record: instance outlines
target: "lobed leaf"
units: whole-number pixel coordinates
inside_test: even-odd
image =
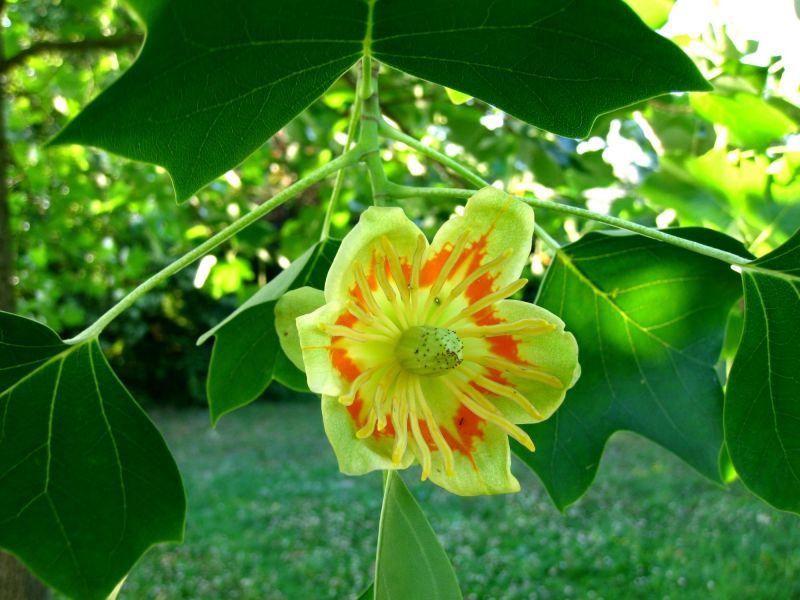
[[[395,471],[387,471],[377,550],[374,596],[375,600],[387,600],[399,598],[424,598],[428,600],[460,600],[462,595],[452,566],[422,510],[401,479]]]
[[[785,244],[742,269],[745,304],[744,331],[730,372],[725,405],[725,432],[727,446],[735,469],[746,486],[776,508],[800,513],[800,343],[800,232],[796,232]]]
[[[220,417],[255,400],[269,385],[274,377],[292,389],[307,391],[304,374],[283,355],[275,325],[275,303],[287,291],[308,285],[317,288],[323,288],[326,275],[340,244],[338,240],[328,239],[313,246],[279,275],[256,293],[223,321],[199,338],[198,344],[202,344],[212,336],[216,338],[212,353],[207,382],[207,392],[212,423],[216,424]]]
[[[77,345],[65,345],[52,330],[36,322],[8,313],[0,313],[0,546],[18,556],[40,579],[68,596],[90,600],[106,598],[146,550],[159,541],[182,541],[185,516],[185,498],[178,469],[161,435],[108,366],[96,339]]]
[[[557,506],[562,508],[578,499],[592,483],[608,438],[617,430],[631,430],[664,446],[709,478],[721,482],[719,459],[723,441],[722,420],[723,394],[715,369],[721,350],[727,316],[741,291],[737,276],[727,264],[641,236],[592,233],[575,243],[560,249],[542,284],[537,303],[560,316],[577,339],[583,371],[577,384],[567,395],[562,407],[546,422],[525,427],[538,447],[534,454],[514,443],[514,451],[539,475]],[[701,229],[682,229],[673,233],[744,254],[741,245],[724,235]]]
[[[317,98],[368,51],[380,61],[411,74],[482,99],[531,124],[565,136],[586,136],[598,115],[663,93],[709,88],[692,63],[674,44],[651,31],[622,0],[498,0],[488,4],[482,0],[403,1],[338,0],[334,11],[326,0],[299,0],[290,4],[271,0],[136,0],[133,4],[147,30],[146,41],[133,67],[81,112],[53,141],[97,146],[133,159],[160,164],[170,172],[179,199],[185,199],[216,177],[235,166]]]

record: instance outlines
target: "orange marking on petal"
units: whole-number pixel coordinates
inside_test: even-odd
[[[510,382],[503,377],[501,371],[486,366],[486,378],[499,384],[513,386]],[[470,386],[485,396],[496,396],[496,394],[473,381],[469,381]]]
[[[497,277],[490,274],[491,273],[486,273],[479,278],[467,287],[466,295],[470,302],[470,303],[474,303],[494,291],[494,284]],[[478,264],[472,271],[474,271],[481,264]]]
[[[387,420],[386,425],[383,430],[378,430],[377,427],[373,433],[372,438],[379,439],[383,437],[388,437],[395,438],[396,432],[392,423],[391,420]]]
[[[358,322],[358,318],[354,315],[348,311],[346,311],[339,316],[334,324],[340,325],[351,328]]]
[[[347,410],[354,422],[356,430],[360,429],[364,425],[364,421],[361,418],[361,413],[363,405],[363,401],[360,396],[360,393],[357,393],[355,398],[353,402],[345,407]]]
[[[331,362],[344,379],[352,383],[361,373],[360,369],[348,354],[347,349],[338,347],[332,345],[330,349]]]
[[[442,248],[426,261],[421,270],[420,275],[420,287],[427,287],[432,286],[453,251],[452,245],[447,243]]]
[[[483,439],[484,435],[482,427],[483,420],[470,411],[465,406],[460,405],[457,412],[453,417],[453,421],[457,434],[456,436],[446,428],[440,426],[440,430],[445,441],[451,449],[461,454],[471,462],[473,468],[477,468],[474,458],[474,438]],[[435,443],[425,420],[419,419],[420,432],[429,450],[436,451],[437,447]]]
[[[471,318],[476,325],[481,326],[494,325],[502,323],[504,321],[497,317],[493,306],[487,306],[487,307],[474,314]]]
[[[459,257],[450,273],[450,279],[454,275],[459,272],[463,265],[467,264],[466,272],[463,275],[462,279],[480,267],[486,255],[486,249],[489,231],[475,241],[466,246]]]
[[[473,454],[475,438],[484,439],[484,433],[482,427],[484,420],[480,418],[463,405],[460,405],[458,410],[453,418],[453,423],[458,433],[458,439],[445,428],[441,428],[442,433],[445,440],[450,447],[464,456],[471,462],[473,468],[477,469]]]
[[[490,345],[490,352],[507,360],[513,363],[523,365],[529,363],[524,359],[519,356],[519,346],[522,340],[517,340],[511,335],[503,335],[486,338]]]

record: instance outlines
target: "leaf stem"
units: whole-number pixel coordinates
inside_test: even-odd
[[[561,247],[558,241],[553,238],[548,232],[537,223],[534,224],[535,233],[544,243],[554,251],[557,252]]]
[[[328,207],[326,211],[320,237],[320,241],[324,241],[329,237],[331,221],[334,210],[340,196],[345,173],[344,169],[340,169],[337,173]],[[344,146],[344,153],[349,151],[353,142],[357,125],[360,120],[362,107],[361,96],[360,77],[358,82],[355,87],[355,95],[347,130],[346,139]]]
[[[623,229],[737,266],[748,265],[750,259],[722,250],[676,236],[660,230],[615,217],[580,208],[527,196],[519,198],[534,207],[558,212],[605,223],[617,228]],[[477,187],[484,187],[490,185],[485,180],[462,164],[389,125],[385,120],[381,119],[378,130],[388,138],[401,142],[448,167]],[[472,196],[474,190],[443,188],[408,188],[391,184],[387,190],[398,198],[413,196],[407,189],[416,189],[416,196],[425,195],[460,198]],[[537,227],[537,232],[544,241],[555,249],[561,246],[548,234],[542,235],[542,229]]]
[[[377,206],[383,205],[386,198],[390,196],[388,189],[389,185],[380,156],[379,135],[379,123],[383,120],[380,111],[378,89],[378,75],[379,65],[373,62],[366,55],[363,60],[363,79],[371,83],[364,86],[363,105],[361,119],[362,123],[359,138],[359,143],[364,149],[363,160],[369,172],[373,195],[373,203]]]
[[[76,344],[97,337],[107,325],[144,295],[173,275],[180,271],[271,211],[285,202],[332,174],[356,163],[361,159],[363,152],[358,143],[355,147],[286,188],[247,214],[238,219],[210,238],[158,272],[139,285],[86,329],[74,337],[64,342],[68,344]]]
[[[378,123],[379,132],[388,138],[405,144],[423,154],[428,156],[443,165],[449,168],[470,183],[478,187],[487,187],[488,183],[470,169],[457,161],[438,151],[424,144],[420,141],[402,132],[388,124],[382,117]]]
[[[526,196],[519,198],[533,207],[548,210],[553,210],[564,214],[568,214],[605,223],[614,227],[626,230],[703,255],[734,265],[743,266],[749,263],[750,259],[722,250],[676,236],[660,230],[608,215],[600,214],[589,210]]]

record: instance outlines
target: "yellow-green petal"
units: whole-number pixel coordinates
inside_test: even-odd
[[[315,311],[325,304],[324,293],[320,290],[306,286],[288,292],[279,299],[275,306],[275,325],[281,347],[284,353],[297,368],[305,372],[299,335],[296,322],[297,318]]]
[[[359,406],[348,407],[341,404],[336,397],[322,395],[322,414],[325,431],[335,453],[341,472],[347,475],[361,475],[378,469],[405,469],[411,464],[413,457],[410,450],[406,451],[399,464],[394,464],[391,459],[394,436],[374,435],[366,439],[358,439],[355,434],[359,427],[354,418],[354,414],[359,414]]]
[[[414,254],[421,232],[417,226],[407,218],[401,208],[372,207],[363,212],[358,224],[345,236],[327,275],[325,286],[325,297],[327,301],[347,299],[355,287],[355,269],[359,265],[368,276],[376,268],[378,259],[385,254],[381,238],[388,238],[399,257],[405,260],[403,268],[410,268],[410,261]],[[375,284],[374,278],[369,283]]]
[[[423,428],[432,464],[430,478],[434,483],[455,494],[467,496],[509,493],[519,491],[519,484],[510,471],[510,455],[507,434],[498,427],[479,418],[465,407],[444,381],[443,377],[420,379],[421,390],[452,456],[454,468],[448,475],[446,450],[439,448],[426,420]],[[423,463],[423,449],[414,443],[414,451],[418,462]]]
[[[520,275],[530,255],[534,225],[534,214],[532,208],[514,197],[491,186],[479,191],[467,201],[463,216],[450,219],[437,231],[428,252],[426,265],[432,274],[436,271],[435,266],[444,263],[444,257],[456,247],[461,247],[462,256],[448,277],[456,285],[477,268],[508,253],[506,258],[481,281],[472,287],[473,296],[478,296],[480,286],[497,290],[516,280]],[[425,280],[431,277],[426,274]],[[474,302],[476,297],[469,299]]]
[[[515,423],[533,423],[550,417],[563,402],[566,392],[576,383],[581,371],[578,361],[578,347],[574,336],[564,330],[564,322],[554,314],[534,304],[512,300],[504,300],[495,304],[492,310],[493,319],[505,323],[516,323],[524,320],[545,322],[551,326],[550,331],[529,335],[511,335],[509,340],[502,340],[501,336],[465,339],[464,357],[467,369],[470,363],[485,363],[494,356],[507,361],[512,353],[499,351],[505,346],[496,342],[510,341],[514,345],[519,367],[524,370],[529,369],[534,373],[528,376],[521,376],[514,373],[514,368],[509,364],[510,370],[501,372],[501,376],[529,401],[542,418],[534,418],[512,401],[502,398],[493,398],[493,402],[500,408],[509,420]],[[557,381],[548,381],[552,376]],[[539,372],[542,377],[535,377]]]
[[[348,382],[334,366],[332,361],[330,348],[331,344],[331,336],[324,332],[321,326],[335,323],[344,310],[344,305],[339,302],[329,302],[313,312],[299,317],[296,320],[303,361],[307,378],[309,389],[313,392],[325,395],[339,396],[345,393],[348,387]]]

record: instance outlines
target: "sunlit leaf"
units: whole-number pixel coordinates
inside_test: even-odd
[[[640,17],[649,27],[657,29],[663,26],[667,22],[675,0],[624,0]]]
[[[753,491],[775,507],[800,513],[800,342],[800,232],[797,232],[787,243],[742,269],[745,300],[745,321],[740,346],[730,372],[725,405],[725,428],[727,445],[735,468],[744,483]]]
[[[737,275],[724,263],[640,236],[593,233],[559,251],[541,287],[537,303],[559,315],[577,339],[582,373],[576,387],[569,391],[561,408],[548,421],[526,427],[537,447],[534,454],[515,444],[515,452],[538,473],[556,504],[562,508],[578,499],[591,486],[607,440],[617,430],[631,430],[664,446],[708,477],[720,482],[719,456],[722,445],[722,390],[714,367],[722,349],[724,327],[731,307],[742,291]],[[674,230],[680,235],[734,252],[745,253],[741,245],[727,237],[705,229]]]
[[[705,119],[728,128],[735,144],[762,151],[771,143],[779,141],[785,136],[797,130],[797,125],[785,114],[761,98],[748,93],[738,93],[731,96],[719,94],[692,94],[691,99],[692,107]]]
[[[304,384],[304,375],[288,360],[277,360],[282,354],[275,326],[275,303],[287,291],[307,285],[322,289],[328,269],[339,246],[339,241],[330,239],[313,246],[278,276],[261,289],[222,322],[199,338],[198,344],[202,344],[212,336],[216,337],[212,354],[207,383],[207,392],[212,423],[216,423],[222,415],[248,404],[257,398],[269,385],[274,378],[287,383],[290,388],[307,390]],[[280,373],[276,374],[276,364],[282,364]]]
[[[72,597],[91,600],[106,598],[144,552],[156,542],[182,540],[185,514],[185,500],[179,472],[160,434],[108,366],[96,339],[77,345],[65,345],[52,330],[33,321],[7,313],[0,313],[0,504],[0,546],[19,556],[42,581]]]
[[[377,550],[374,600],[390,600],[400,598],[424,598],[428,600],[460,600],[462,595],[452,566],[422,510],[397,473],[393,471],[387,471]]]

